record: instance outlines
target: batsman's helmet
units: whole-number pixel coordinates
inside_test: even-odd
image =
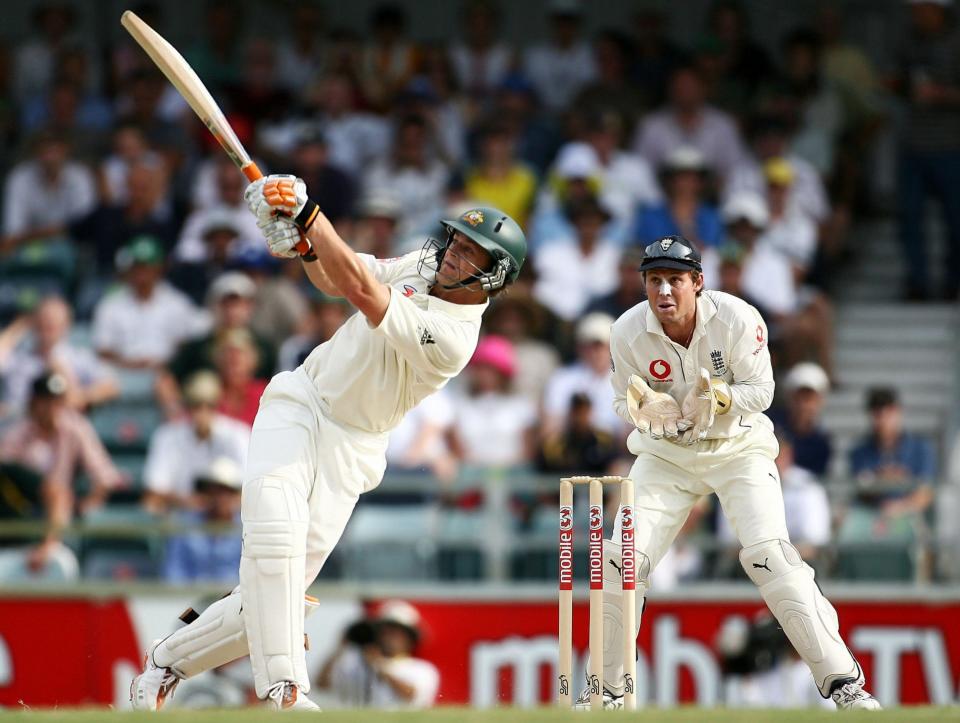
[[[644,271],[655,268],[666,268],[687,271],[693,270],[702,271],[701,256],[691,242],[679,235],[670,235],[662,238],[645,247],[639,270]]]
[[[493,207],[482,206],[469,209],[455,219],[441,219],[440,223],[447,232],[445,240],[429,239],[423,248],[420,260],[421,274],[424,267],[436,271],[440,266],[454,233],[458,231],[487,251],[493,259],[492,268],[485,270],[479,269],[468,278],[448,287],[453,288],[465,286],[479,279],[482,289],[489,291],[496,290],[516,280],[527,255],[527,245],[524,233],[518,224],[507,214]]]

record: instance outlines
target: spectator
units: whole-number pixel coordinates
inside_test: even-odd
[[[513,345],[516,364],[513,389],[539,407],[545,383],[560,364],[560,357],[554,344],[543,341],[546,335],[549,313],[530,296],[512,293],[499,298],[490,309],[487,327],[490,333],[506,338]]]
[[[682,64],[685,52],[671,41],[667,22],[663,11],[652,7],[646,7],[638,10],[634,16],[633,27],[633,45],[635,53],[630,73],[634,86],[642,99],[644,108],[654,107],[664,102],[669,80],[675,68]]]
[[[160,426],[151,437],[143,475],[145,489],[143,499],[144,506],[153,513],[180,508],[194,509],[199,506],[195,496],[195,482],[217,459],[228,458],[241,468],[245,465],[250,433],[250,426],[215,412],[222,399],[222,387],[216,375],[208,371],[201,371],[190,377],[184,387],[184,398],[187,413],[185,417]]]
[[[94,309],[93,338],[95,348],[102,358],[118,366],[133,369],[157,369],[169,360],[180,343],[206,332],[210,324],[207,313],[193,306],[187,297],[162,279],[164,258],[160,243],[154,238],[143,236],[135,239],[117,253],[117,269],[123,280],[123,284],[103,298]]]
[[[822,478],[828,472],[832,453],[832,442],[828,433],[823,429],[820,419],[826,395],[830,388],[829,378],[822,368],[811,362],[803,362],[790,369],[784,380],[783,386],[787,396],[786,406],[774,408],[768,415],[782,435],[791,443],[793,464]]]
[[[301,332],[285,340],[279,349],[277,371],[291,371],[302,364],[306,358],[316,347],[330,339],[346,320],[351,312],[349,305],[342,299],[318,295],[310,300],[308,313],[303,317],[303,328]]]
[[[672,71],[669,88],[669,100],[666,106],[648,116],[638,128],[633,145],[634,149],[654,167],[660,167],[678,147],[692,146],[700,152],[708,169],[722,180],[739,162],[744,153],[739,133],[731,118],[725,113],[706,104],[704,84],[696,69],[689,65],[681,65]]]
[[[749,19],[743,5],[736,0],[722,0],[711,5],[708,21],[708,28],[713,37],[719,41],[723,49],[724,59],[723,64],[729,76],[740,79],[747,84],[748,97],[752,94],[768,74],[773,65],[768,53],[750,36]]]
[[[256,285],[254,309],[249,321],[250,330],[270,347],[261,353],[269,353],[272,363],[276,361],[275,351],[285,340],[303,328],[308,310],[308,297],[302,284],[302,270],[294,264],[284,265],[264,250],[255,254],[245,254],[237,258],[232,265],[238,271],[247,275]]]
[[[935,197],[940,203],[947,232],[948,255],[943,267],[945,274],[940,291],[944,299],[955,300],[960,290],[960,196],[955,192],[960,184],[957,174],[960,169],[960,67],[954,60],[960,49],[958,37],[949,21],[947,3],[933,0],[910,0],[910,28],[897,54],[896,87],[908,103],[899,156],[899,231],[906,267],[905,297],[910,300],[924,300],[935,296],[929,278],[929,261],[927,241],[925,204],[928,197]]]
[[[198,229],[200,244],[196,245],[178,246],[174,253],[175,260],[168,277],[174,285],[189,295],[193,303],[202,304],[209,293],[211,285],[231,268],[258,253],[251,247],[244,245],[241,238],[243,230],[237,223],[237,216],[231,212],[218,208],[204,215],[204,225]],[[267,251],[263,248],[261,253],[267,256]]]
[[[349,174],[332,164],[330,157],[330,149],[326,138],[318,129],[307,127],[301,133],[293,159],[291,172],[304,180],[310,190],[311,197],[324,209],[324,214],[336,225],[342,224],[352,214],[356,196],[356,190],[354,180]]]
[[[506,77],[500,86],[494,100],[492,115],[510,127],[517,146],[517,156],[535,169],[538,174],[543,174],[552,160],[560,143],[561,137],[556,116],[542,110],[537,101],[534,89],[529,80],[520,74],[512,73]]]
[[[575,237],[575,231],[565,212],[570,205],[598,194],[601,189],[601,169],[598,157],[592,148],[586,143],[568,143],[558,154],[546,183],[542,184],[530,226],[528,242],[533,250],[537,251],[548,242]],[[612,228],[603,234],[609,238],[615,234],[616,230]]]
[[[359,252],[371,254],[377,258],[391,258],[396,256],[399,239],[397,233],[402,210],[400,203],[390,194],[377,194],[365,197],[360,203],[354,230],[353,246]]]
[[[465,0],[462,9],[462,19],[463,39],[452,42],[449,53],[458,83],[469,98],[488,98],[499,87],[515,63],[514,53],[510,47],[501,40],[500,11],[494,0]]]
[[[401,204],[400,233],[405,236],[432,226],[442,211],[441,205],[449,179],[449,169],[440,161],[429,156],[429,127],[423,116],[404,116],[398,123],[390,159],[375,163],[367,172],[364,181],[365,195],[392,194]]]
[[[811,219],[802,212],[792,209],[789,201],[792,187],[796,177],[791,162],[781,158],[767,160],[764,166],[764,172],[767,182],[767,197],[770,216],[769,223],[763,237],[764,242],[790,260],[796,282],[800,284],[805,280],[816,256],[818,239],[816,226]]]
[[[660,167],[661,179],[666,198],[665,202],[641,208],[638,214],[634,238],[643,247],[664,236],[680,235],[694,242],[700,251],[718,246],[722,237],[722,226],[719,214],[714,206],[706,201],[707,187],[707,167],[705,157],[694,147],[680,146],[671,151]]]
[[[420,473],[427,472],[442,483],[450,484],[455,480],[457,472],[457,461],[449,448],[447,441],[452,433],[455,414],[454,400],[446,389],[440,391],[427,397],[406,415],[397,427],[391,431],[386,456],[388,466],[392,472]]]
[[[277,70],[275,46],[272,41],[262,38],[253,38],[247,41],[243,53],[243,61],[240,77],[237,83],[227,87],[225,94],[231,111],[230,123],[234,126],[253,128],[264,122],[276,122],[285,118],[294,97],[299,97],[299,88],[296,96],[292,95],[279,81]]]
[[[242,480],[242,469],[234,458],[218,457],[196,478],[193,484],[195,509],[178,511],[175,521],[185,526],[199,528],[168,538],[164,558],[163,575],[165,582],[173,584],[204,583],[236,583],[243,542],[238,534],[240,527],[240,503]],[[198,529],[202,526],[216,526],[219,530]]]
[[[623,253],[618,264],[618,282],[613,291],[606,295],[595,298],[587,307],[587,312],[600,312],[608,315],[614,319],[618,318],[629,309],[643,301],[646,297],[641,275],[638,272],[643,255],[643,247],[629,247]]]
[[[610,337],[610,327],[614,319],[602,313],[592,313],[583,317],[576,326],[577,361],[558,370],[549,378],[544,395],[544,417],[542,427],[544,435],[556,434],[563,426],[573,396],[578,393],[586,394],[591,401],[592,411],[591,421],[594,427],[618,439],[623,438],[624,425],[613,409],[613,391],[610,381],[611,376],[609,343]]]
[[[236,420],[252,425],[258,409],[261,396],[269,380],[257,376],[256,372],[259,361],[259,354],[255,339],[249,331],[243,328],[232,328],[218,339],[213,351],[213,359],[223,387],[223,393],[218,411]]]
[[[55,79],[58,56],[75,41],[78,25],[75,9],[65,2],[47,2],[33,7],[31,20],[35,34],[20,45],[16,52],[15,63],[16,94],[20,102],[47,91]],[[96,69],[91,66],[87,80],[91,85],[96,78]]]
[[[134,166],[144,166],[163,174],[162,159],[149,145],[142,128],[133,123],[125,122],[119,124],[114,128],[112,142],[112,152],[101,161],[99,169],[102,202],[106,205],[121,205],[127,201],[130,172]]]
[[[96,203],[96,187],[93,175],[86,167],[70,159],[70,148],[65,138],[49,132],[43,132],[33,138],[31,157],[13,167],[8,175],[3,198],[4,211],[3,234],[0,250],[14,248],[26,241],[61,235],[66,225],[90,212]]]
[[[72,48],[63,52],[58,61],[58,76],[48,92],[33,98],[22,107],[21,128],[26,133],[33,133],[45,128],[64,137],[79,158],[87,161],[92,160],[102,152],[105,135],[109,131],[113,118],[112,107],[104,97],[86,88],[83,83],[87,80],[86,68],[88,57],[81,48]],[[72,78],[74,66],[79,72],[80,78]]]
[[[331,691],[341,706],[395,709],[400,708],[420,709],[432,706],[436,699],[440,681],[439,672],[432,663],[413,656],[422,634],[420,613],[412,606],[400,600],[388,600],[381,605],[375,617],[359,621],[348,628],[340,644],[324,664],[317,680],[317,687],[322,690]]]
[[[277,53],[277,81],[290,93],[299,93],[313,81],[324,69],[326,45],[326,36],[324,32],[323,11],[319,4],[311,2],[295,4],[290,10],[287,36],[278,42]]]
[[[360,82],[367,103],[376,110],[387,111],[397,93],[413,75],[416,67],[417,49],[406,35],[407,16],[405,11],[399,4],[381,3],[373,9],[368,20],[370,42],[364,47],[360,60]]]
[[[588,115],[612,115],[621,129],[625,126],[632,129],[644,108],[643,98],[631,82],[629,76],[632,48],[630,38],[618,29],[606,29],[597,34],[593,44],[593,49],[597,73],[596,79],[582,88],[576,97],[572,107]]]
[[[168,169],[172,172],[180,168],[186,156],[194,147],[194,143],[186,131],[186,120],[193,117],[192,112],[183,99],[159,71],[150,64],[146,64],[127,79],[116,102],[119,116],[122,121],[135,124],[142,128],[150,146],[162,155]],[[203,70],[192,65],[209,86],[211,76],[203,74]],[[235,126],[234,130],[241,136],[243,130]]]
[[[420,73],[411,80],[397,99],[396,105],[399,110],[421,115],[427,118],[435,140],[436,152],[439,158],[452,167],[460,167],[464,163],[467,151],[467,121],[486,111],[486,107],[475,108],[481,99],[465,98],[460,92],[446,45],[432,44],[421,49]]]
[[[534,258],[538,279],[534,287],[534,297],[559,317],[567,321],[575,321],[593,299],[609,293],[615,289],[618,277],[617,270],[620,254],[618,246],[602,235],[605,224],[610,220],[610,214],[595,198],[590,197],[569,203],[566,213],[576,233],[572,239],[549,240]]]
[[[593,53],[588,43],[580,37],[582,18],[582,9],[578,0],[553,0],[549,3],[551,38],[547,43],[534,46],[526,51],[523,61],[524,72],[531,82],[544,106],[554,112],[566,110],[578,91],[592,81],[597,74]]]
[[[456,457],[463,462],[476,467],[493,468],[515,467],[527,464],[533,459],[533,432],[536,421],[536,407],[526,398],[510,390],[511,382],[516,372],[515,352],[510,342],[501,337],[489,335],[480,340],[467,369],[467,391],[455,400],[454,422],[450,437],[450,446]]]
[[[466,191],[468,198],[494,206],[515,219],[522,227],[526,226],[528,215],[532,207],[536,192],[537,182],[535,175],[527,166],[516,160],[514,140],[507,125],[497,122],[491,122],[481,132],[478,164],[466,173]]]
[[[906,541],[912,540],[916,533],[915,525],[922,522],[920,517],[929,507],[933,499],[933,484],[936,475],[934,451],[929,441],[903,431],[902,411],[896,391],[890,388],[873,388],[868,393],[867,408],[871,416],[871,433],[851,451],[850,466],[857,485],[856,498],[845,516],[839,535],[841,542],[850,541],[862,542],[879,539]]]
[[[207,0],[202,27],[204,38],[187,51],[186,56],[190,65],[204,82],[214,93],[238,82],[242,66],[241,41],[245,37],[242,31],[243,17],[242,10],[229,0]]]
[[[66,400],[69,407],[80,410],[108,401],[120,394],[116,378],[95,355],[91,350],[75,346],[69,339],[72,317],[71,309],[61,297],[47,297],[38,306],[31,317],[24,316],[16,320],[0,333],[0,378],[3,382],[5,405],[18,412],[26,411],[30,389],[34,381],[49,371],[56,371],[67,383]],[[29,343],[21,343],[29,334]]]
[[[121,484],[122,479],[89,421],[66,405],[68,384],[65,378],[55,373],[45,373],[33,381],[27,417],[5,430],[0,440],[0,461],[21,465],[43,476],[41,492],[49,526],[43,541],[28,554],[28,566],[35,571],[44,567],[51,556],[60,554],[62,532],[70,522],[75,504],[73,487],[78,465],[82,466],[91,483],[88,494],[75,505],[80,513],[84,514],[102,505],[109,491]]]
[[[539,471],[563,474],[605,474],[617,455],[617,442],[611,435],[592,426],[591,418],[593,413],[591,400],[585,393],[575,393],[571,399],[568,416],[562,430],[544,439],[540,446],[537,461],[537,467]]]

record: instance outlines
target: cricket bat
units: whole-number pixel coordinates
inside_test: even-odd
[[[249,156],[219,107],[198,76],[178,51],[158,33],[132,11],[128,10],[122,14],[121,23],[181,95],[219,143],[231,159],[251,182],[260,178],[264,175]],[[311,250],[308,242],[302,238],[295,248],[301,255]]]

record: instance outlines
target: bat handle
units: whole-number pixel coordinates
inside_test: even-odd
[[[263,177],[263,174],[255,162],[251,161],[241,167],[241,170],[247,179],[251,182],[255,181]],[[294,247],[301,256],[309,253],[312,249],[303,232],[301,230],[300,235],[300,240]]]

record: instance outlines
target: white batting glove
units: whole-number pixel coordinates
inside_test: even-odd
[[[258,221],[265,221],[277,215],[283,215],[296,219],[308,202],[307,188],[303,180],[295,176],[287,174],[273,174],[254,181],[245,190],[244,197],[250,211],[257,217]]]
[[[674,398],[666,393],[653,391],[642,377],[631,374],[627,387],[627,406],[628,412],[636,427],[642,433],[649,433],[652,439],[675,438],[687,427],[683,422],[680,407]]]
[[[258,220],[257,224],[264,235],[270,254],[279,258],[295,258],[300,255],[295,247],[300,240],[300,231],[292,221],[286,217],[279,216],[270,218],[266,220]]]
[[[688,427],[680,436],[680,442],[689,445],[706,438],[717,414],[723,414],[730,410],[731,402],[731,394],[729,386],[720,379],[711,379],[710,374],[705,368],[701,368],[697,382],[684,399],[681,409],[683,418]]]

